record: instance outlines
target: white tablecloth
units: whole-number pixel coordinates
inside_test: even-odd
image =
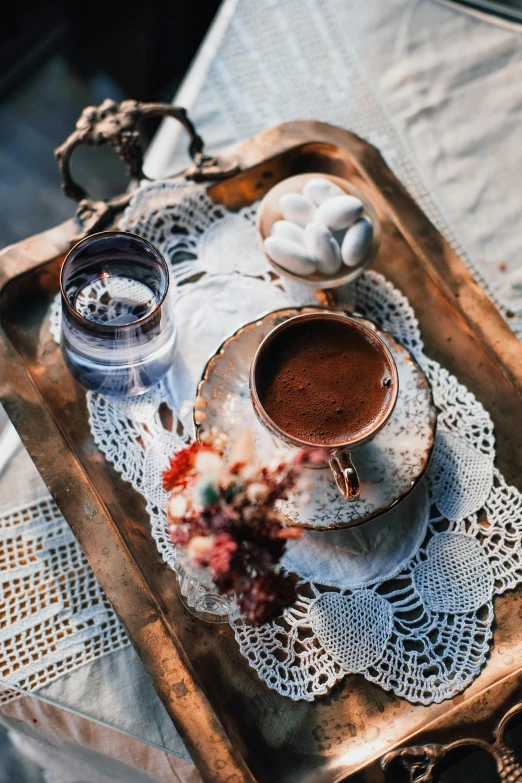
[[[340,0],[289,0],[251,4],[242,0],[226,0],[212,38],[213,57],[204,44],[175,101],[187,107],[211,153],[283,120],[311,118],[332,122],[356,131],[376,144],[434,222],[440,224],[440,212],[446,227],[456,236],[473,265],[518,332],[522,334],[522,234],[517,227],[522,205],[522,146],[519,139],[522,122],[522,29],[504,28],[429,0],[398,0],[359,2]],[[148,152],[145,171],[154,178],[181,169],[187,161],[185,135],[170,120],[165,122]]]

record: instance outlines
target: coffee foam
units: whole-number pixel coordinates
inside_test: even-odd
[[[376,338],[351,321],[318,317],[310,320],[298,320],[281,330],[267,345],[259,359],[256,371],[256,385],[260,402],[269,418],[283,431],[293,437],[311,444],[325,447],[361,441],[370,435],[386,417],[395,391],[391,387],[393,375],[389,360]]]

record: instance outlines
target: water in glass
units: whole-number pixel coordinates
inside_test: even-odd
[[[126,396],[142,394],[161,380],[170,368],[174,357],[176,335],[172,307],[168,293],[168,268],[160,253],[149,243],[139,237],[122,232],[103,232],[80,242],[68,255],[63,265],[61,278],[62,294],[62,350],[67,367],[78,381],[87,388],[108,395]]]

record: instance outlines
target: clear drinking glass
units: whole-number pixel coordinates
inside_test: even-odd
[[[176,332],[172,304],[168,295],[169,281],[168,267],[162,255],[151,243],[133,234],[119,231],[106,231],[88,237],[73,247],[63,262],[60,281],[62,301],[61,347],[65,362],[70,372],[84,387],[108,396],[129,396],[142,394],[161,380],[171,367],[175,352]]]

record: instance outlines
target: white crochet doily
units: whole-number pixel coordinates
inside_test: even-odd
[[[471,259],[422,174],[409,147],[379,99],[355,51],[354,42],[362,5],[335,0],[272,0],[263,6],[239,0],[204,80],[201,102],[209,134],[214,134],[212,148],[253,135],[264,128],[286,120],[316,118],[351,129],[380,148],[387,161],[421,207],[472,270],[502,312],[513,310],[517,316],[509,322],[518,335],[522,335],[522,299],[515,287],[508,301],[502,295],[501,275],[481,258]],[[0,618],[0,673],[30,690],[98,655],[126,643],[114,612],[108,607],[74,537],[62,520],[59,526],[64,538],[57,537],[83,572],[84,582],[64,578],[51,546],[44,559],[55,566],[51,578],[63,588],[51,628],[60,621],[61,606],[67,616],[68,605],[89,604],[92,587],[95,607],[103,604],[104,610],[89,620],[86,627],[69,624],[67,634],[51,634],[49,643],[42,637],[30,680],[24,678],[25,667],[10,664],[23,658],[25,628],[37,626],[40,616],[46,621],[47,606],[38,604],[40,579],[49,577],[39,557],[31,562],[35,579],[25,609],[29,612],[8,628],[8,620]],[[116,460],[124,476],[142,485],[143,460],[139,438],[143,438],[148,450],[147,470],[154,475],[156,458],[161,466],[161,452],[168,447],[169,436],[155,446],[161,427],[153,418],[162,394],[175,396],[177,411],[182,401],[190,397],[188,391],[196,372],[192,372],[184,388],[150,395],[146,416],[141,406],[104,410],[104,401],[97,401],[93,424],[107,456]],[[0,529],[14,516],[19,520],[12,537],[4,537],[0,545],[1,553],[33,546],[32,533],[26,536],[23,521],[45,516],[50,507],[58,521],[60,514],[49,499],[16,510],[0,519]],[[235,268],[241,268],[233,254],[220,256],[218,237],[206,231],[200,242],[189,237],[177,246],[192,256],[197,249],[199,266],[207,264],[227,276]],[[236,302],[246,320],[263,306],[264,288],[251,286],[249,293],[256,301]],[[514,518],[511,543],[516,551],[518,494],[509,492],[506,513]],[[247,267],[253,275],[257,263],[239,239],[242,230],[248,231],[240,219],[235,221],[236,246],[249,255]],[[18,564],[13,564],[13,580],[10,571],[2,571],[2,588],[9,597]],[[218,217],[213,210],[208,218],[198,211],[199,229],[212,228]],[[200,309],[192,315],[188,297],[182,319],[191,316],[205,326]],[[223,308],[218,315],[231,332],[236,321]],[[115,451],[108,435],[124,432],[121,450]],[[206,344],[192,345],[197,361],[205,361]],[[508,517],[499,519],[502,497],[495,512],[496,525],[509,526]],[[80,655],[68,656],[69,643],[74,636]],[[277,291],[272,287],[272,308],[277,306]],[[256,271],[267,281],[266,268],[261,265]],[[151,434],[143,422],[143,415],[151,421]],[[451,403],[444,413],[452,424]],[[161,228],[157,226],[147,232],[152,238]],[[513,577],[500,590],[518,581]],[[14,692],[0,694],[0,702]],[[439,388],[441,395],[447,385],[444,381]],[[263,89],[256,91],[251,86],[261,84]],[[185,420],[187,410],[178,413]]]
[[[427,704],[455,696],[479,673],[488,653],[495,595],[515,586],[522,577],[519,552],[522,535],[522,496],[494,469],[494,440],[491,419],[476,398],[440,365],[425,356],[416,318],[406,298],[380,275],[368,272],[350,286],[356,309],[401,340],[420,363],[431,382],[438,415],[438,434],[427,481],[431,501],[427,532],[418,550],[387,583],[374,577],[347,585],[334,576],[343,566],[321,570],[310,561],[310,548],[299,541],[290,545],[286,563],[302,577],[302,590],[298,602],[280,621],[255,629],[236,619],[231,621],[241,651],[267,685],[294,699],[314,700],[348,672],[356,672],[409,700]],[[120,473],[146,498],[154,537],[165,561],[176,568],[176,554],[166,535],[161,473],[173,452],[191,432],[191,404],[204,363],[226,337],[242,323],[277,307],[311,302],[309,291],[273,280],[255,241],[255,205],[233,214],[214,204],[201,186],[171,181],[148,184],[136,193],[119,226],[148,238],[161,250],[171,265],[179,341],[178,356],[167,381],[140,398],[125,401],[105,400],[91,393],[87,396],[92,432],[99,447]],[[186,437],[164,429],[157,409],[165,401],[185,428]],[[314,544],[324,559],[324,547],[332,546],[338,559],[344,556],[337,540],[330,544],[322,538]],[[58,335],[60,310],[55,309],[53,331]]]

